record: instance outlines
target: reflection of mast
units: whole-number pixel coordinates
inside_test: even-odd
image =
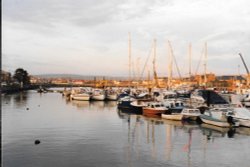
[[[154,120],[151,124],[152,128],[152,155],[155,159],[156,157],[156,152],[155,141],[155,137],[154,124]]]
[[[158,89],[159,86],[158,79],[156,69],[156,62],[155,64],[156,58],[156,39],[154,39],[154,53],[153,66],[154,75],[155,85]]]
[[[127,160],[130,165],[131,165],[131,139],[130,141],[131,135],[130,137],[131,130],[131,126],[130,128],[131,124],[130,121],[131,123],[131,117],[132,116],[128,115],[128,121],[127,119],[128,123],[128,140],[127,155]]]
[[[146,133],[147,139],[147,143],[151,142],[149,140],[149,121],[147,121],[147,128],[146,132],[148,133]]]
[[[138,129],[136,133],[136,140],[137,150],[136,148],[137,155],[139,158],[140,151],[139,150],[140,136],[140,116],[137,115],[136,118],[136,128],[138,125]]]
[[[171,160],[171,156],[172,144],[171,140],[172,134],[172,126],[168,124],[166,124],[166,154],[167,160]]]
[[[207,142],[208,140],[206,135],[203,135],[203,141],[202,139],[203,147],[203,160],[205,161],[206,160],[206,156]]]
[[[191,165],[191,157],[190,153],[191,155],[191,150],[192,136],[192,129],[190,129],[189,131],[188,129],[189,138],[188,142],[184,147],[183,149],[185,150],[183,151],[187,151],[187,156],[188,160],[187,158],[188,162],[188,167],[192,166]]]

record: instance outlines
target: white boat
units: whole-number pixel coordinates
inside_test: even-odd
[[[228,105],[229,103],[220,95],[216,92],[212,90],[196,90],[191,94],[190,99],[193,107],[194,106],[196,107],[194,108],[207,107],[211,105],[213,106],[222,105]]]
[[[80,89],[78,90],[72,90],[70,96],[71,99],[74,100],[89,101],[90,99],[90,94],[88,92],[87,93],[85,89]]]
[[[183,119],[183,115],[181,113],[184,107],[184,105],[182,101],[178,100],[165,100],[164,103],[165,108],[166,106],[167,111],[161,115],[163,117],[161,118],[172,120],[177,120],[179,121]]]
[[[163,103],[165,107],[169,109],[170,108],[175,108],[179,107],[181,110],[184,106],[184,104],[181,100],[171,99],[166,99],[162,101],[164,102]]]
[[[184,108],[181,113],[183,115],[183,119],[185,119],[196,120],[201,114],[199,109],[191,108]]]
[[[162,92],[164,99],[176,99],[177,97],[177,93],[173,91],[169,90],[166,90]]]
[[[163,113],[165,114],[161,114],[161,117],[165,119],[172,120],[181,121],[183,119],[183,115],[179,113],[171,113],[167,114],[169,113]]]
[[[195,103],[199,105],[204,105],[204,104],[206,101],[202,96],[201,92],[198,90],[196,90],[191,94],[190,98],[192,103]]]
[[[250,107],[250,93],[248,93],[244,95],[242,100],[242,104],[246,107]]]
[[[92,101],[93,100],[97,100],[101,101],[105,100],[106,97],[104,91],[102,90],[97,89],[95,90],[94,90],[92,95],[91,96]]]
[[[117,100],[118,97],[117,94],[107,94],[106,98],[108,99],[106,100],[113,100],[113,101]]]
[[[247,108],[243,107],[240,105],[236,105],[236,106],[229,109],[229,111],[232,111],[227,114],[231,116],[236,120],[239,121],[240,126],[250,127],[250,112]]]
[[[106,100],[116,101],[118,98],[118,96],[117,91],[116,91],[111,88],[105,90],[106,94]]]
[[[213,125],[221,127],[226,127],[239,126],[239,122],[235,121],[231,116],[227,116],[228,112],[228,108],[214,108],[212,109],[206,110],[202,115],[201,113],[200,117],[202,121],[202,122]]]
[[[77,94],[73,94],[75,95],[71,94],[71,99],[74,100],[88,101],[90,100],[90,95],[87,93],[81,93]]]

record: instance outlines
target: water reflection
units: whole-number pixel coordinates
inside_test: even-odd
[[[140,143],[144,143],[149,146],[150,150],[150,156],[156,160],[161,159],[160,155],[161,155],[159,147],[164,145],[165,155],[165,160],[170,162],[176,160],[176,151],[181,152],[175,147],[180,147],[181,151],[186,155],[186,161],[185,166],[193,166],[194,163],[192,149],[193,144],[195,148],[200,145],[205,151],[203,154],[206,160],[206,147],[208,141],[213,141],[217,138],[223,138],[225,137],[230,138],[234,137],[235,133],[243,133],[250,134],[249,128],[240,128],[236,129],[232,128],[222,128],[206,124],[189,123],[185,122],[167,120],[159,118],[155,118],[147,117],[140,115],[129,114],[120,110],[117,110],[119,118],[127,120],[128,126],[128,141],[135,140]],[[201,138],[199,143],[197,143],[197,138],[195,143],[193,143],[193,132],[197,133],[201,133],[205,138]],[[165,133],[161,132],[160,134],[158,130],[163,128],[161,127],[165,127]],[[177,142],[180,142],[182,145],[178,146]],[[131,141],[127,144],[131,147]],[[142,134],[137,132],[143,130]],[[181,139],[179,134],[182,134]],[[161,135],[165,134],[165,137]],[[137,130],[135,129],[141,127]]]
[[[178,121],[172,121],[164,119],[147,117],[131,113],[131,111],[125,111],[117,110],[116,101],[72,101],[62,98],[60,94],[48,93],[41,96],[36,93],[31,93],[23,97],[13,95],[5,97],[2,102],[15,103],[26,100],[26,102],[30,108],[29,112],[19,112],[19,106],[15,105],[4,105],[3,110],[9,112],[4,112],[3,120],[4,128],[4,165],[9,166],[29,166],[27,162],[32,162],[35,158],[35,166],[80,166],[83,164],[90,164],[89,166],[179,166],[222,166],[222,167],[239,165],[244,166],[248,165],[244,160],[249,161],[249,144],[250,128],[241,128],[232,129],[215,127],[204,124],[189,123]],[[34,136],[43,141],[38,147],[34,146]],[[59,163],[62,158],[66,163]],[[88,112],[73,112],[78,110]],[[42,107],[37,107],[38,103]],[[46,165],[45,162],[51,162]],[[233,141],[230,137],[234,137]]]
[[[236,133],[239,134],[243,135],[250,136],[250,128],[246,127],[240,127],[236,129]]]
[[[82,101],[72,100],[71,102],[73,106],[76,106],[78,108],[85,108],[90,106],[90,105],[89,101]]]
[[[207,137],[208,140],[213,139],[219,137],[223,137],[228,136],[226,137],[230,138],[234,137],[235,132],[236,132],[234,128],[228,128],[220,127],[212,125],[206,124],[202,124],[200,125],[201,129],[201,130],[203,134],[203,135],[207,136]]]
[[[7,94],[2,94],[1,97],[2,101],[2,105],[10,105],[11,103],[12,96],[11,96]]]
[[[27,101],[29,97],[29,94],[26,92],[19,92],[21,93],[14,94],[14,105],[17,107],[23,107],[27,105]]]

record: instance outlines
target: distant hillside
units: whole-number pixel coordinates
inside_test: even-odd
[[[100,80],[104,78],[107,79],[125,80],[127,79],[126,77],[122,77],[108,76],[88,76],[84,75],[70,74],[42,74],[38,75],[34,75],[32,76],[46,79],[58,78],[67,79],[75,79],[90,80],[94,80],[95,77],[98,80]]]

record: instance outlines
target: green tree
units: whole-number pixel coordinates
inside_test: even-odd
[[[19,69],[16,69],[13,77],[18,83],[19,81],[19,83],[21,87],[21,88],[25,85],[29,85],[30,83],[30,78],[27,71],[21,68],[17,68]]]

